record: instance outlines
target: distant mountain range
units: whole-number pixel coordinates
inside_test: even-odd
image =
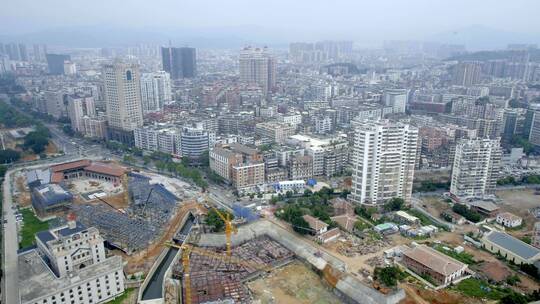
[[[159,29],[153,28],[131,29],[98,26],[90,27],[78,27],[51,29],[26,34],[12,35],[0,35],[0,42],[44,43],[58,46],[87,48],[94,47],[114,47],[131,46],[141,43],[164,45],[171,41],[175,45],[188,45],[201,48],[237,48],[247,45],[259,45],[264,44],[274,47],[286,47],[290,41],[312,41],[317,40],[318,32],[299,32],[301,31],[271,29],[258,26],[245,25],[244,26],[194,29],[189,28],[181,29]],[[465,44],[468,50],[476,51],[483,50],[504,49],[510,43],[533,43],[540,44],[540,33],[517,33],[494,29],[477,25],[475,25],[448,32],[427,36],[423,40],[436,42],[456,44]],[[328,34],[326,39],[333,40],[332,35]],[[407,40],[411,37],[403,37],[398,40]],[[361,38],[363,33],[356,33]],[[358,40],[356,36],[350,40]]]
[[[42,43],[59,46],[84,48],[105,47],[115,47],[132,46],[138,44],[144,44],[167,45],[170,41],[175,45],[181,46],[186,45],[202,48],[236,48],[248,45],[258,45],[262,43],[284,46],[288,44],[281,38],[280,34],[254,26],[211,28],[201,29],[131,29],[96,27],[82,27],[53,29],[18,35],[0,35],[0,42]]]
[[[466,45],[467,49],[474,51],[484,50],[505,49],[508,44],[516,43],[533,44],[540,44],[540,33],[522,33],[510,32],[486,27],[478,25],[471,26],[456,30],[426,37],[426,41],[432,41],[444,43],[458,44],[462,44]]]

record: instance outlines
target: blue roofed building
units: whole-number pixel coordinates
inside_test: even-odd
[[[502,255],[507,260],[519,265],[522,264],[533,264],[540,260],[540,249],[534,247],[508,234],[497,231],[490,231],[483,236],[481,241],[484,248],[493,253]]]

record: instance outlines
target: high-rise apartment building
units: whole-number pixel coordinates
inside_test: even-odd
[[[109,129],[109,139],[116,140],[129,145],[133,145],[133,130],[143,125],[143,118],[141,101],[140,78],[139,66],[137,64],[116,62],[112,64],[107,64],[103,66],[102,73],[104,84],[104,88],[107,120]]]
[[[454,66],[452,73],[452,81],[454,85],[465,86],[470,86],[479,83],[481,74],[482,66],[481,62],[470,61],[472,62],[461,62]]]
[[[60,54],[46,54],[46,58],[48,66],[48,70],[49,74],[56,75],[62,75],[64,72],[64,62],[67,61],[71,61],[71,59],[70,55]]]
[[[67,95],[67,108],[68,116],[71,122],[71,126],[74,131],[85,134],[85,125],[83,119],[85,117],[95,117],[96,115],[94,99],[93,97],[80,94]]]
[[[161,111],[165,105],[170,103],[172,99],[171,94],[171,85],[169,72],[161,71],[150,73],[143,73],[141,77],[141,90],[142,108],[144,113]]]
[[[161,50],[163,70],[169,73],[172,79],[191,78],[195,77],[197,73],[196,56],[196,48],[184,47],[179,48],[171,47],[162,47]]]
[[[407,103],[408,99],[408,93],[406,89],[389,89],[385,91],[383,97],[383,102],[385,106],[389,106],[393,108],[393,113],[405,113]]]
[[[241,51],[239,61],[240,77],[240,81],[249,84],[255,84],[261,87],[262,91],[266,96],[275,87],[276,79],[276,60],[268,51],[267,47],[259,48],[246,47]]]
[[[501,161],[502,151],[498,139],[468,139],[457,142],[452,172],[450,193],[459,199],[477,198],[481,198],[494,192],[501,169]]]
[[[530,143],[536,146],[540,146],[540,103],[532,103],[527,110],[526,116],[524,124],[524,132]]]
[[[418,143],[418,129],[410,125],[398,122],[392,122],[385,120],[379,121],[354,121],[355,134],[352,161],[353,176],[352,185],[351,200],[360,204],[381,204],[394,197],[402,198],[407,201],[411,199],[414,172]]]
[[[203,155],[209,150],[209,145],[210,141],[209,137],[209,133],[205,130],[201,128],[183,127],[181,134],[181,156],[196,161],[200,160]]]

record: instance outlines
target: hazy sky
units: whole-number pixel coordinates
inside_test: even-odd
[[[62,27],[95,26],[105,26],[154,29],[159,28],[207,28],[255,25],[271,30],[295,33],[299,36],[316,33],[321,36],[333,36],[331,35],[366,37],[381,36],[396,39],[401,37],[412,39],[441,32],[449,31],[473,25],[479,25],[512,32],[540,32],[539,0],[363,0],[196,0],[16,0],[2,0],[0,7],[0,34],[16,34]]]

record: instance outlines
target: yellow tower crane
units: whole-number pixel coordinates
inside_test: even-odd
[[[201,248],[186,244],[180,246],[172,242],[165,242],[166,246],[177,248],[182,250],[182,261],[184,277],[183,278],[183,284],[185,287],[185,304],[192,304],[191,291],[190,264],[190,255],[192,251],[198,254],[222,260],[229,263],[241,265],[250,268],[257,270],[268,272],[272,270],[272,265],[254,263],[240,259],[240,258],[229,255],[225,255],[215,252],[211,251]]]
[[[226,215],[224,215],[216,208],[212,206],[212,208],[224,222],[225,226],[226,246],[226,251],[228,256],[231,256],[231,239],[232,233],[237,233],[237,227],[233,226],[232,222],[230,218],[230,214],[226,212]]]

